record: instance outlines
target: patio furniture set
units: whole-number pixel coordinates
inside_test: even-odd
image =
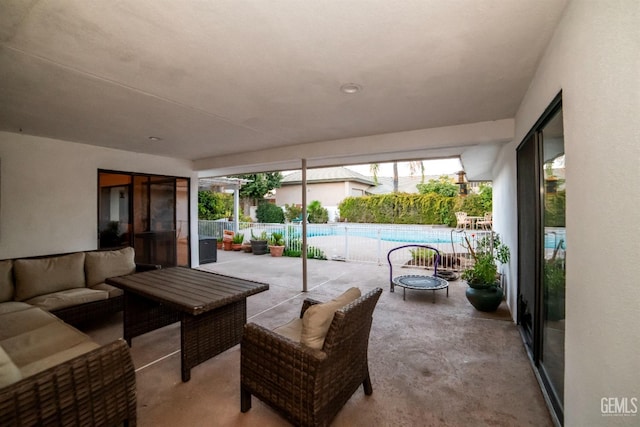
[[[373,311],[383,289],[378,288],[362,296],[357,288],[350,289],[334,300],[324,303],[309,299],[305,300],[299,318],[274,331],[246,322],[246,297],[269,289],[268,284],[181,267],[161,269],[154,266],[135,266],[132,247],[116,251],[92,251],[64,255],[0,261],[0,425],[136,425],[136,379],[129,348],[134,337],[175,322],[181,322],[181,372],[183,381],[189,381],[192,368],[241,342],[241,412],[251,408],[251,395],[255,395],[297,425],[327,425],[362,383],[366,395],[373,393],[366,358]],[[123,309],[123,338],[102,347],[73,326]]]
[[[456,228],[468,229],[473,229],[492,230],[492,213],[488,212],[485,213],[484,216],[471,216],[464,212],[460,211],[455,213],[457,223]]]

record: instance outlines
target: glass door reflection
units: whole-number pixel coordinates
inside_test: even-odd
[[[543,289],[542,296],[543,318],[541,360],[542,377],[548,384],[548,389],[554,396],[555,403],[561,407],[563,406],[564,376],[565,309],[565,262],[566,246],[565,203],[566,199],[565,178],[565,165],[562,110],[560,110],[545,126],[542,131],[543,140],[542,151],[544,184],[543,189],[543,208],[544,240],[542,282]]]

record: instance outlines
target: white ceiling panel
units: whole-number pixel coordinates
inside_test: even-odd
[[[405,0],[300,1],[294,0],[228,0],[211,2],[198,0],[139,0],[120,3],[108,0],[0,0],[0,95],[0,130],[23,132],[91,144],[196,160],[308,143],[434,128],[513,118],[564,7],[565,0]],[[342,84],[353,82],[362,86],[362,92],[351,96],[338,90]],[[161,143],[147,144],[149,134],[162,137]]]

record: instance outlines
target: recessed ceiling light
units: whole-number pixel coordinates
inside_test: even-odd
[[[148,139],[155,142],[156,141],[161,141],[162,139],[162,138],[154,136],[149,136]]]
[[[348,83],[341,86],[340,89],[343,93],[350,94],[354,94],[359,92],[362,90],[362,86],[359,85],[354,83]]]

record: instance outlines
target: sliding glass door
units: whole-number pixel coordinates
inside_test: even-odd
[[[517,149],[518,237],[518,320],[524,341],[558,421],[563,422],[564,378],[564,344],[566,243],[565,232],[565,209],[566,191],[562,104],[559,94]]]
[[[551,119],[542,129],[542,154],[544,175],[543,198],[543,238],[544,250],[542,256],[543,271],[542,280],[542,344],[540,364],[544,379],[548,382],[548,390],[560,404],[563,402],[564,372],[565,266],[566,241],[565,232],[565,202],[566,198],[565,179],[563,124],[563,117],[561,109],[553,115]]]
[[[127,246],[134,246],[136,255],[136,262],[143,263],[158,264],[166,267],[180,265],[189,267],[189,180],[184,178],[106,171],[99,171],[99,249]]]

